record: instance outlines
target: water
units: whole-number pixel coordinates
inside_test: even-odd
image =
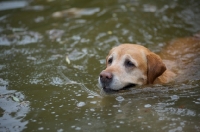
[[[177,38],[188,36],[200,31],[200,1],[188,1],[174,0],[170,1],[124,0],[95,1],[89,0],[80,1],[74,0],[52,0],[40,1],[34,0],[32,1],[18,1],[10,2],[4,1],[0,2],[0,131],[56,131],[60,132],[65,131],[128,131],[168,131],[172,132],[179,131],[200,131],[200,91],[199,74],[195,75],[196,79],[187,80],[187,81],[164,85],[148,86],[140,88],[135,88],[117,93],[107,94],[99,89],[97,79],[101,70],[105,68],[105,58],[109,50],[116,45],[127,42],[141,44],[158,53],[166,46],[168,41]],[[61,13],[65,12],[63,16],[53,16],[57,12]],[[75,9],[75,12],[69,12],[71,8]],[[82,15],[79,11],[83,11]]]

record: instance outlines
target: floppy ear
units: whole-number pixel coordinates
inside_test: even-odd
[[[163,74],[163,73],[166,69],[166,68],[165,64],[164,64],[159,56],[154,53],[151,53],[147,55],[147,84],[153,84],[154,80],[158,77]]]

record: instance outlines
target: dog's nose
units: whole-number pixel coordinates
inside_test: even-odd
[[[104,71],[103,70],[100,74],[100,78],[102,82],[107,83],[111,81],[113,77],[112,73]]]

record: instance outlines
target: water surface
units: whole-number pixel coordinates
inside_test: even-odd
[[[137,43],[147,47],[158,54],[167,44],[172,39],[189,36],[200,31],[200,2],[195,0],[189,1],[173,0],[169,1],[127,0],[111,0],[107,1],[87,0],[49,0],[41,1],[37,0],[17,1],[0,1],[0,131],[56,131],[60,132],[65,131],[131,131],[150,131],[154,132],[167,131],[171,132],[180,131],[200,131],[200,76],[185,81],[165,85],[147,86],[140,88],[135,88],[125,91],[119,93],[109,94],[104,93],[98,86],[97,78],[101,70],[105,68],[105,58],[108,52],[112,47],[126,42],[133,43]],[[199,63],[195,63],[197,68]]]

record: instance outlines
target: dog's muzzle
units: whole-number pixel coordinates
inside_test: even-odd
[[[101,85],[104,91],[108,92],[112,91],[116,91],[128,89],[132,87],[135,87],[136,85],[137,84],[130,83],[118,90],[115,90],[111,88],[111,84],[113,80],[113,74],[109,72],[103,71],[100,73],[99,80],[101,82],[99,82]]]

